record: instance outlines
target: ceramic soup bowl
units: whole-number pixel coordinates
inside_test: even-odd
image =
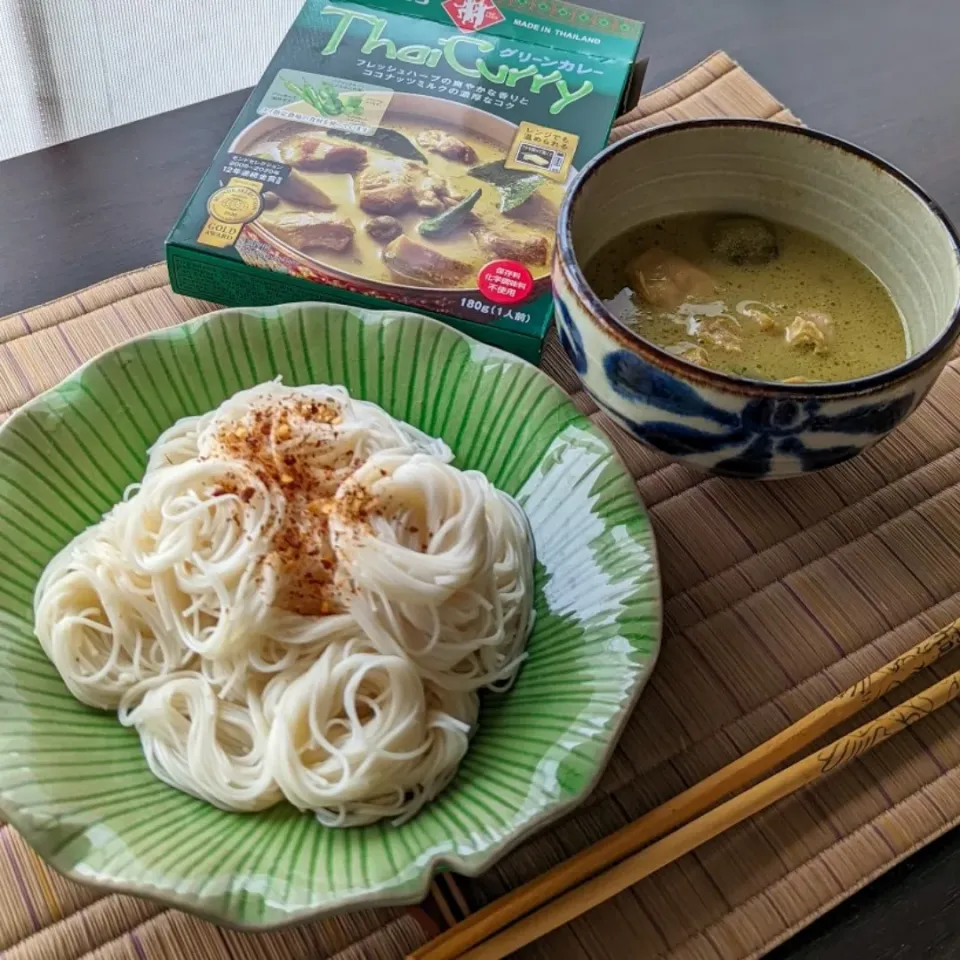
[[[587,391],[605,411],[635,436],[671,456],[715,473],[750,478],[790,477],[846,461],[885,436],[916,408],[948,359],[960,329],[960,243],[952,225],[919,187],[897,170],[855,146],[814,131],[762,121],[719,119],[679,123],[647,130],[614,144],[588,164],[570,187],[560,213],[553,277],[560,339]],[[760,216],[813,232],[860,260],[885,284],[904,317],[908,358],[897,366],[856,380],[800,385],[749,380],[702,368],[669,354],[618,322],[588,285],[582,269],[606,242],[638,223],[678,214],[717,211]]]

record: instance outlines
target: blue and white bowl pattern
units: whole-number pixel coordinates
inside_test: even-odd
[[[585,168],[567,195],[561,214],[553,277],[558,337],[583,385],[600,407],[634,436],[670,456],[719,475],[760,479],[789,477],[828,467],[849,459],[887,435],[917,407],[944,366],[960,330],[960,246],[953,228],[930,200],[905,176],[860,150],[821,134],[762,121],[717,120],[682,123],[640,133],[609,148]],[[896,367],[855,381],[794,385],[744,380],[699,367],[661,350],[620,324],[589,288],[580,269],[606,241],[636,223],[695,210],[733,210],[787,222],[823,235],[866,263],[887,284],[904,317],[910,356]]]
[[[667,371],[613,340],[599,335],[586,313],[576,305],[562,279],[555,278],[556,319],[560,341],[587,391],[602,409],[634,436],[668,455],[725,476],[760,479],[790,476],[828,467],[848,459],[882,438],[910,414],[934,380],[942,365],[930,370],[922,381],[905,381],[870,396],[827,399],[798,396],[755,396],[723,391]]]

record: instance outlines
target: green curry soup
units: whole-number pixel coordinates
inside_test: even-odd
[[[503,147],[473,131],[450,127],[433,119],[399,114],[390,117],[390,130],[404,138],[411,150],[422,149],[419,162],[410,160],[368,143],[363,146],[294,122],[269,130],[250,148],[256,157],[288,163],[294,170],[283,185],[265,196],[269,208],[258,220],[263,227],[295,249],[307,251],[312,259],[350,274],[380,282],[414,286],[470,289],[476,286],[477,271],[490,260],[505,256],[523,262],[535,278],[547,276],[557,211],[564,190],[559,183],[544,181],[527,200],[505,214],[501,211],[502,195],[493,185],[474,176],[479,168],[503,160]],[[448,218],[432,233],[426,225],[446,210]],[[443,139],[435,150],[423,146],[432,134]],[[417,204],[410,204],[408,183],[416,192]],[[326,151],[325,164],[317,162],[315,151]],[[405,235],[406,252],[394,241]],[[336,148],[339,166],[328,161]]]
[[[672,217],[640,225],[608,242],[586,267],[587,280],[614,315],[648,340],[689,361],[730,374],[768,381],[802,382],[851,380],[893,366],[906,359],[906,343],[901,315],[885,287],[865,266],[822,238],[793,227],[732,214],[697,214]]]

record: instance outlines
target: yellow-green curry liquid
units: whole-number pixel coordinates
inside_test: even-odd
[[[814,381],[836,381],[853,379],[897,365],[906,358],[906,345],[902,318],[887,289],[865,266],[828,242],[804,230],[769,221],[777,237],[779,256],[764,265],[734,265],[711,251],[707,240],[721,214],[698,214],[672,217],[639,225],[606,244],[585,269],[588,283],[604,301],[621,294],[617,304],[633,303],[617,315],[646,339],[664,348],[695,343],[705,351],[704,366],[739,376],[774,381],[799,377]],[[731,352],[698,340],[691,333],[689,306],[684,312],[653,307],[635,293],[628,299],[623,290],[630,285],[626,266],[634,257],[653,246],[676,253],[709,274],[717,287],[709,302],[723,302],[723,311],[739,323],[740,352]],[[832,338],[826,349],[816,353],[810,346],[787,345],[783,327],[801,312],[825,313],[832,321]],[[749,300],[748,310],[763,310],[778,321],[775,328],[763,330],[757,320],[735,309]],[[688,297],[687,304],[705,299]]]

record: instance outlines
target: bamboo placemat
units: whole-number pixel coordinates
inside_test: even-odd
[[[133,897],[99,895],[46,869],[11,828],[0,829],[0,948],[6,960],[273,960],[396,960],[455,917],[536,874],[707,775],[960,614],[960,393],[957,360],[949,365],[924,405],[896,434],[853,462],[801,480],[764,484],[705,479],[635,443],[596,410],[553,341],[543,365],[571,394],[576,405],[609,432],[636,478],[658,534],[665,594],[665,626],[662,658],[604,779],[589,803],[560,825],[529,842],[480,879],[439,882],[423,910],[366,912],[270,934],[237,934]],[[960,706],[946,708],[838,775],[743,825],[522,953],[523,957],[556,960],[743,960],[757,956],[960,820]],[[102,350],[130,337],[202,314],[212,305],[172,295],[160,264],[0,321],[0,418]],[[614,136],[665,120],[720,113],[797,120],[725,54],[717,54],[684,76],[649,95],[616,128]],[[909,687],[913,693],[932,680],[928,675]]]

